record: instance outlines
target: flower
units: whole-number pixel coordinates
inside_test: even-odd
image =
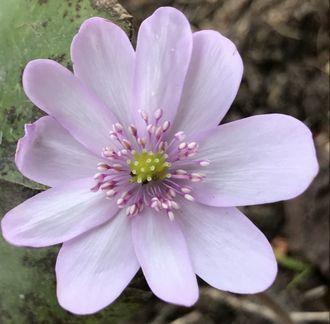
[[[23,76],[24,90],[33,103],[49,115],[25,127],[25,135],[18,143],[16,158],[17,167],[27,177],[52,188],[29,199],[6,214],[2,221],[3,237],[13,245],[39,247],[63,243],[56,262],[57,292],[60,305],[75,314],[90,314],[104,308],[116,299],[141,267],[150,288],[158,297],[168,302],[189,306],[195,303],[198,297],[197,275],[215,288],[238,293],[254,293],[262,291],[271,285],[277,272],[277,265],[270,245],[263,234],[235,206],[253,205],[293,198],[304,191],[319,170],[311,134],[305,125],[294,118],[281,114],[260,115],[217,126],[235,98],[243,72],[242,61],[233,43],[215,31],[208,30],[192,33],[188,22],[182,13],[173,8],[161,8],[143,22],[139,31],[136,52],[132,47],[125,33],[113,23],[101,18],[91,18],[84,22],[72,43],[71,52],[74,74],[52,60],[34,60],[26,66]]]

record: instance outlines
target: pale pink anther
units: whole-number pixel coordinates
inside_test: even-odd
[[[112,150],[108,148],[106,148],[102,151],[102,155],[107,158],[110,158],[115,156],[115,152]]]
[[[189,193],[193,190],[191,188],[184,186],[182,188],[181,186],[181,191],[184,193]]]
[[[197,143],[196,142],[192,142],[187,145],[188,149],[193,150],[195,150],[197,147]]]
[[[185,138],[186,137],[183,131],[180,131],[178,132],[173,136],[179,141],[183,141]]]
[[[129,128],[129,130],[132,136],[135,138],[137,137],[137,128],[133,125],[132,124]]]
[[[198,162],[200,166],[201,166],[205,167],[210,165],[210,162],[205,160],[200,161]]]
[[[105,171],[111,168],[108,164],[101,162],[99,164],[98,162],[97,169],[100,171]]]
[[[105,182],[107,183],[103,183],[98,187],[103,191],[107,191],[114,188],[116,186],[112,184],[109,182]]]
[[[137,211],[138,213],[138,208],[136,204],[134,204],[128,207],[127,208],[127,214],[128,216],[132,216],[136,215]]]
[[[162,125],[162,129],[164,133],[165,132],[169,129],[170,125],[170,122],[169,121],[165,121]]]
[[[180,143],[178,147],[180,149],[178,150],[183,150],[187,147],[187,143],[183,142],[181,143]]]
[[[150,207],[158,211],[159,211],[159,209],[161,206],[161,204],[159,200],[157,199],[159,198],[153,197],[154,198],[156,199],[151,199],[151,202]]]
[[[97,180],[101,180],[101,182],[104,178],[106,176],[102,173],[97,173],[94,175],[94,179]]]
[[[155,111],[154,116],[157,123],[158,121],[163,115],[163,110],[161,109],[159,109]]]
[[[163,209],[168,209],[169,207],[168,203],[167,202],[163,202],[162,201],[161,206]]]
[[[147,126],[147,132],[150,134],[148,135],[152,135],[155,131],[155,126],[151,124],[150,124],[148,125]]]
[[[146,145],[146,140],[143,138],[138,137],[137,139],[137,143],[141,146],[142,149],[144,149]]]
[[[149,120],[148,115],[145,111],[141,110],[138,110],[139,113],[142,118],[145,122],[147,125],[148,123],[148,118]]]
[[[113,130],[118,133],[121,134],[122,134],[123,130],[123,126],[119,123],[117,123],[113,125]]]
[[[174,221],[174,219],[175,217],[173,212],[171,211],[167,211],[167,214],[170,220],[170,221]]]
[[[167,143],[163,141],[159,143],[158,148],[159,151],[165,151],[167,148]]]
[[[109,197],[114,197],[117,193],[118,192],[113,189],[108,190],[106,192],[106,196]]]
[[[118,163],[115,163],[111,165],[111,168],[117,171],[122,171],[123,169],[123,165]]]
[[[193,195],[192,197],[190,194],[186,194],[185,193],[184,198],[190,201],[194,201]]]
[[[170,188],[168,192],[169,192],[170,196],[174,197],[172,198],[176,197],[176,193],[174,189],[172,188]]]
[[[118,140],[118,134],[115,132],[111,131],[110,134],[110,138],[113,140]]]
[[[176,169],[178,170],[175,170],[173,174],[180,175],[186,175],[189,173],[185,170],[181,169]]]
[[[128,150],[131,150],[132,149],[132,145],[127,139],[123,139],[122,142],[123,146]]]
[[[197,173],[191,173],[190,176],[193,182],[197,182],[202,180],[206,177],[204,175]]]
[[[180,208],[180,206],[176,201],[172,200],[171,203],[171,207],[177,210],[181,209]]]
[[[160,126],[156,128],[155,135],[157,140],[159,140],[163,134],[164,130],[163,132],[162,126],[161,128]]]

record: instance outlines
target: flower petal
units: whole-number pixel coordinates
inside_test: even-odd
[[[146,279],[154,294],[165,301],[186,306],[190,306],[195,303],[198,297],[198,288],[196,278],[192,268],[185,241],[181,231],[176,222],[171,222],[166,214],[159,214],[149,208],[140,215],[133,218],[132,223],[132,228],[133,242],[138,260],[141,266]]]
[[[253,223],[236,208],[221,208],[211,207],[195,203],[191,203],[185,202],[177,213],[176,218],[180,224],[186,240],[196,274],[208,283],[216,288],[227,291],[238,293],[256,293],[265,290],[271,285],[275,278],[277,271],[277,264],[271,247],[266,238]]]
[[[165,7],[155,11],[153,15],[144,21],[139,29],[136,52],[136,66],[134,82],[134,97],[136,108],[141,109],[150,114],[159,109],[163,109],[165,119],[172,121],[177,110],[185,77],[189,63],[192,45],[192,35],[189,23],[183,14],[179,11],[173,8]]]
[[[131,230],[128,217],[122,212],[107,223],[63,244],[58,256],[56,265],[57,287],[57,294],[59,302],[62,307],[76,314],[89,314],[94,313],[107,306],[116,299],[138,271],[139,267],[134,251],[131,239]]]
[[[96,167],[100,159],[91,153],[83,146],[78,142],[62,127],[51,117],[47,116],[41,118],[34,123],[25,125],[25,136],[19,140],[16,153],[16,163],[19,170],[27,177],[32,180],[45,185],[53,187],[72,180],[84,178],[91,176],[96,172]]]
[[[85,82],[115,114],[123,124],[128,124],[128,118],[132,114],[131,109],[132,85],[135,53],[131,44],[127,36],[123,30],[111,22],[103,18],[94,17],[85,21],[82,25],[78,33],[75,37],[72,43],[71,50],[74,72],[77,77]]]
[[[197,131],[217,126],[228,110],[236,95],[241,81],[243,70],[243,64],[240,56],[234,44],[228,39],[217,32],[209,30],[198,32],[193,34],[193,47],[191,59],[184,86],[180,104],[174,126],[174,132],[183,131],[188,135]]]
[[[80,142],[86,146],[92,151],[97,154],[101,153],[103,147],[109,144],[109,133],[110,127],[116,120],[104,104],[97,98],[93,92],[88,89],[68,70],[54,61],[41,59],[29,62],[26,67],[23,74],[23,84],[25,92],[32,102],[37,106],[52,116],[76,138]]]
[[[217,206],[237,206],[258,204],[290,199],[302,193],[309,185],[319,170],[311,133],[303,123],[289,116],[277,114],[255,116],[219,126],[214,132],[200,147],[200,157],[211,161],[211,165],[202,170],[207,179],[202,183],[196,184],[194,192],[195,198],[208,205]]]
[[[103,192],[93,192],[89,189],[94,185],[92,179],[80,179],[61,186],[49,189],[27,200],[7,213],[2,220],[2,230],[4,238],[12,244],[20,246],[26,246],[39,247],[53,245],[69,240],[78,235],[90,229],[103,223],[108,220],[117,213],[118,209],[117,204],[105,199]]]

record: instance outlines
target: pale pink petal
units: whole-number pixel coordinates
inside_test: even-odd
[[[84,178],[91,176],[96,173],[96,169],[97,163],[101,161],[99,157],[90,153],[87,149],[78,142],[62,127],[51,117],[47,116],[41,118],[34,123],[25,125],[25,136],[19,140],[16,153],[16,164],[19,170],[27,177],[32,180],[45,185],[53,187],[72,180]]]
[[[131,98],[132,96],[132,85],[135,53],[131,44],[127,36],[123,30],[111,22],[103,18],[94,17],[85,21],[82,25],[78,33],[75,37],[72,43],[71,50],[74,72],[77,77],[85,82],[103,101],[109,109],[113,111],[120,121],[127,124],[132,112]]]
[[[145,277],[150,287],[154,294],[165,301],[172,303],[189,306],[195,303],[198,297],[198,288],[195,274],[194,274],[184,238],[180,229],[175,221],[170,221],[165,213],[158,213],[148,208],[141,214],[133,218],[132,223],[132,229],[133,241],[137,257],[142,268]]]
[[[68,70],[54,61],[41,59],[29,62],[26,67],[23,74],[23,84],[25,92],[32,102],[41,109],[53,117],[75,137],[78,141],[82,143],[95,153],[100,154],[104,146],[109,145],[109,132],[112,124],[116,121],[107,107],[98,99],[94,93],[90,90],[76,77]]]
[[[174,132],[183,131],[188,135],[217,126],[228,110],[236,95],[241,81],[243,70],[243,66],[241,58],[234,44],[228,39],[215,31],[208,30],[199,32],[193,34],[193,47],[191,59],[184,86],[181,100],[174,126]]]
[[[238,293],[257,293],[266,289],[273,283],[277,272],[277,264],[271,246],[265,237],[253,223],[236,208],[223,208],[211,207],[195,203],[191,203],[187,202],[182,204],[182,208],[177,213],[176,218],[180,224],[185,237],[192,260],[194,269],[197,275],[214,287],[223,290]]]
[[[105,307],[115,300],[121,293],[131,280],[139,269],[139,265],[136,258],[131,239],[130,219],[122,212],[105,224],[63,244],[58,256],[56,266],[57,288],[57,294],[60,305],[71,312],[77,314],[90,314],[96,312]]]
[[[292,198],[302,193],[309,185],[319,170],[311,132],[303,123],[292,117],[278,114],[255,116],[219,126],[209,138],[200,145],[200,158],[211,161],[210,166],[203,168],[202,173],[206,175],[206,180],[202,183],[197,183],[194,187],[195,198],[208,205],[219,206],[239,206],[273,202]]]
[[[116,203],[106,199],[103,192],[93,192],[89,189],[94,185],[92,179],[81,179],[75,181],[69,182],[64,185],[49,189],[27,200],[10,211],[3,218],[1,223],[3,236],[9,242],[13,245],[38,247],[47,246],[60,243],[69,240],[82,233],[109,220],[118,210]]]
[[[164,113],[164,119],[172,121],[177,110],[181,94],[185,76],[188,68],[191,52],[192,44],[192,35],[189,23],[183,14],[174,8],[166,7],[155,11],[153,15],[145,20],[141,25],[138,35],[136,54],[136,66],[134,82],[135,109],[141,109],[150,114],[159,109],[163,109]]]

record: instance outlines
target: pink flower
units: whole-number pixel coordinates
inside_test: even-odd
[[[275,114],[255,116],[216,127],[234,100],[241,80],[243,68],[241,59],[233,43],[218,33],[210,30],[192,33],[188,22],[182,13],[172,8],[161,8],[143,22],[139,31],[136,52],[132,47],[125,33],[113,23],[100,18],[92,18],[84,22],[73,41],[71,49],[74,74],[52,60],[34,60],[26,66],[23,77],[24,90],[31,101],[49,115],[26,126],[26,134],[18,143],[16,162],[19,169],[26,177],[52,188],[35,196],[8,212],[2,221],[2,229],[5,239],[14,245],[40,247],[63,243],[57,259],[56,268],[58,301],[65,309],[78,314],[94,313],[108,305],[116,299],[141,267],[151,290],[160,298],[168,302],[189,306],[195,303],[198,297],[197,275],[216,288],[237,293],[257,293],[269,287],[275,278],[277,267],[272,249],[265,237],[235,206],[251,205],[289,199],[301,194],[311,182],[318,170],[311,133],[300,121],[285,115]]]

